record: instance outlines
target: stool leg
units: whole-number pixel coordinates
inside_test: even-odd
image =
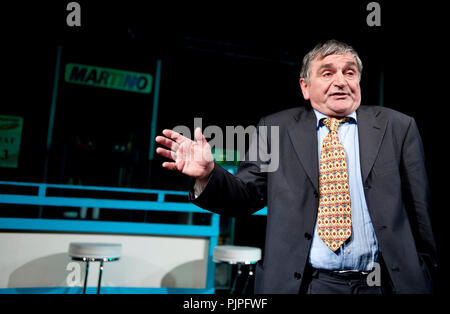
[[[247,278],[244,285],[242,292],[243,295],[244,293],[245,295],[246,291],[249,281],[253,275],[253,266],[251,263],[248,267],[248,273]]]
[[[238,263],[237,266],[237,274],[233,282],[230,292],[230,294],[234,294],[236,289],[236,285],[238,281],[238,280],[242,273],[241,268],[241,264]]]
[[[87,260],[86,263],[85,276],[83,288],[83,294],[86,294],[86,290],[88,277],[89,267],[89,260]]]
[[[99,276],[98,281],[97,294],[100,294],[101,283],[103,268],[103,261],[104,260],[100,261],[100,265]]]

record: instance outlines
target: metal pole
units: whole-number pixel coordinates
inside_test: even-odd
[[[239,279],[242,274],[242,272],[241,267],[242,267],[241,263],[237,263],[237,274],[232,285],[230,292],[231,295],[235,293],[236,289],[236,286]]]
[[[242,292],[243,296],[245,294],[250,280],[251,280],[254,274],[253,269],[253,264],[249,264],[248,268],[248,272],[247,276]]]
[[[58,44],[57,51],[56,62],[54,76],[54,84],[52,93],[51,108],[50,106],[49,120],[47,136],[46,149],[46,155],[44,173],[44,181],[45,183],[47,178],[48,154],[51,146],[53,131],[54,122],[58,90],[61,59],[62,46]]]
[[[86,290],[88,277],[89,267],[89,260],[87,260],[86,263],[86,267],[85,276],[83,290],[83,294],[86,294]]]
[[[99,276],[98,281],[97,294],[100,294],[101,283],[103,268],[103,260],[100,261],[100,265]]]
[[[54,82],[52,94],[51,104],[49,116],[49,122],[48,127],[46,147],[45,156],[43,176],[43,183],[47,183],[48,167],[48,162],[51,144],[53,131],[55,112],[56,107],[58,90],[59,78],[61,59],[62,46],[58,44],[57,50],[56,61],[54,75]],[[39,205],[39,213],[37,217],[42,218],[43,207]]]
[[[156,62],[155,83],[153,98],[153,105],[151,122],[150,131],[149,150],[148,161],[149,159],[148,166],[149,164],[147,182],[150,186],[151,181],[152,163],[154,157],[155,145],[156,130],[159,99],[161,72],[162,60],[158,59]]]
[[[158,59],[156,63],[155,84],[153,102],[153,106],[151,123],[150,142],[149,156],[149,160],[152,160],[154,156],[154,149],[155,143],[154,139],[156,136],[156,129],[157,119],[159,100],[160,81],[161,75],[161,67],[162,63],[161,59]]]

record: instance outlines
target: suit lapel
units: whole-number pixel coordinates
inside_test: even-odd
[[[371,108],[360,107],[357,111],[360,159],[360,161],[363,184],[364,184],[372,168],[378,154],[386,129],[387,121],[381,118],[379,110],[366,110]]]
[[[288,129],[288,133],[296,154],[304,168],[316,191],[318,191],[318,167],[317,134],[317,127],[316,116],[312,110],[306,110],[300,112],[298,116],[295,116],[291,124]]]
[[[312,110],[301,111],[298,116],[295,116],[288,130],[288,134],[297,156],[298,157],[314,187],[318,192],[318,160],[317,125],[316,118]],[[382,118],[379,110],[367,110],[372,108],[367,108],[363,106],[357,110],[360,159],[360,161],[363,183],[365,182],[372,168],[378,154],[386,129],[387,121]]]

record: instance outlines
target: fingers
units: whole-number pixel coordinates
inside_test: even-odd
[[[163,168],[170,170],[177,170],[177,168],[175,162],[164,162],[162,165]]]
[[[197,127],[199,128],[196,128],[194,133],[195,135],[195,137],[198,143],[202,144],[203,142],[203,144],[207,143],[207,141],[203,134],[202,135],[201,128]]]
[[[157,143],[158,143],[165,146],[171,150],[174,151],[178,150],[179,146],[179,144],[172,140],[162,136],[157,136],[155,139]]]
[[[173,151],[158,147],[156,150],[157,153],[162,156],[170,159],[175,160],[176,156],[174,151],[173,153]]]
[[[162,156],[172,160],[171,162],[165,162],[162,164],[163,168],[170,170],[178,170],[175,162],[172,161],[180,161],[182,162],[187,160],[204,162],[205,160],[203,153],[206,146],[202,146],[205,144],[209,146],[207,140],[203,135],[200,128],[195,128],[195,136],[196,142],[183,136],[179,133],[172,130],[166,129],[162,131],[164,136],[158,136],[155,138],[156,142],[166,147],[158,147],[155,152]],[[205,161],[209,161],[207,157]]]
[[[175,141],[179,144],[181,144],[183,141],[188,140],[188,139],[179,133],[172,130],[166,129],[162,131],[163,134],[169,138],[170,138]]]
[[[178,149],[179,148],[179,144],[173,140],[179,139],[177,140],[182,141],[184,137],[180,134],[174,131],[170,130],[163,130],[162,133],[168,137],[161,136],[157,136],[155,139],[156,142],[168,148],[170,150],[159,147],[156,150],[157,153],[162,156],[169,159],[175,160],[176,156],[175,153]],[[169,137],[171,138],[166,138]]]

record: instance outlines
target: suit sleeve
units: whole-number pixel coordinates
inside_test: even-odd
[[[260,159],[261,151],[267,149],[267,133],[263,132],[259,132],[261,126],[265,125],[263,118],[258,125],[256,132],[252,134],[248,151],[245,156],[245,160],[241,162],[237,174],[234,176],[216,163],[211,174],[208,182],[201,194],[196,197],[192,188],[189,194],[190,199],[195,205],[212,212],[229,216],[239,216],[253,213],[266,206],[267,200],[267,173],[262,170],[265,163]]]
[[[430,194],[424,159],[424,154],[422,142],[415,120],[412,117],[403,144],[401,165],[402,181],[405,205],[413,232],[419,256],[428,266],[437,267],[437,259],[436,246],[432,230],[430,212]]]

